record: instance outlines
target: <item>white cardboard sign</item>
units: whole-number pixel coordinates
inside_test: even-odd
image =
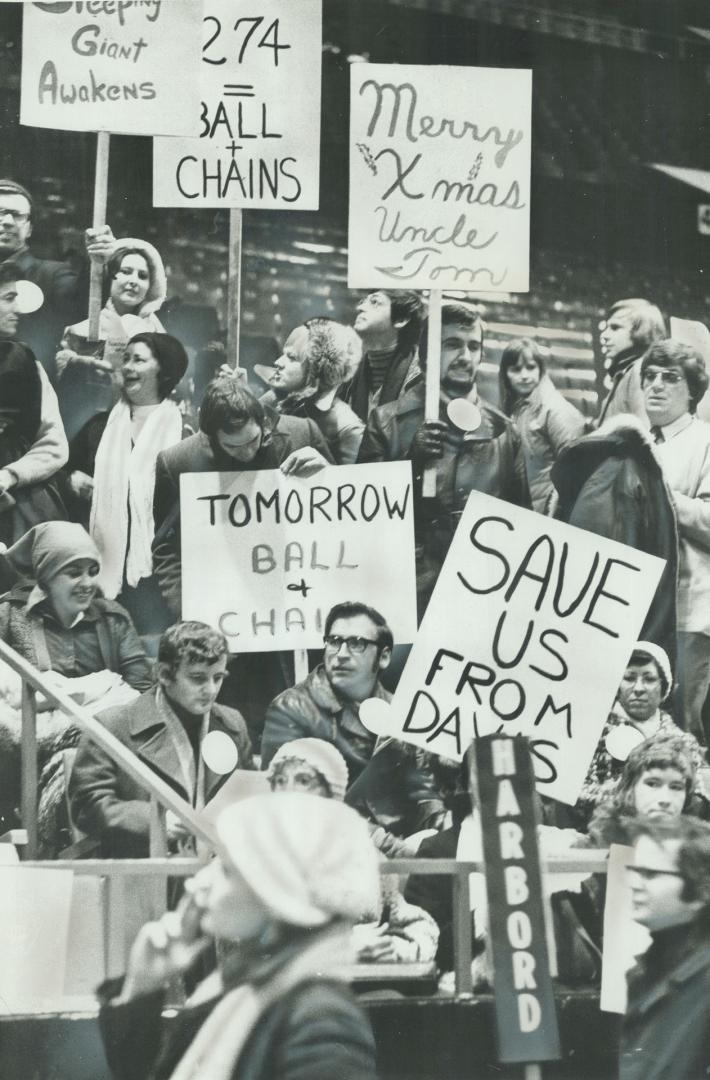
[[[348,286],[357,288],[398,287],[441,290],[526,292],[529,288],[529,242],[532,72],[528,70],[420,65],[357,64],[351,66],[350,175]]]
[[[634,849],[630,846],[611,844],[609,851],[603,930],[603,945],[600,1007],[601,1011],[625,1014],[627,1004],[627,974],[636,961],[649,947],[651,940],[648,930],[633,919],[631,893],[626,867],[634,862]]]
[[[153,189],[155,206],[244,207],[309,210],[319,208],[320,102],[322,47],[322,0],[257,0],[205,0],[198,139],[155,139],[153,146]]]
[[[367,727],[459,760],[474,737],[499,732],[529,736],[539,792],[571,805],[576,801],[627,662],[662,573],[664,561],[621,544],[515,506],[476,491],[470,495],[390,707],[373,699],[361,706],[360,716]]]
[[[182,551],[183,618],[201,620],[223,631],[234,653],[322,647],[324,624],[328,612],[335,603],[358,600],[375,607],[386,619],[398,643],[412,642],[416,631],[415,577],[411,463],[395,462],[325,468],[309,479],[286,477],[279,470],[181,475],[180,484]]]
[[[197,75],[200,63],[202,4],[193,0],[92,0],[88,2],[28,2],[24,4],[21,97],[21,123],[32,126],[83,131],[104,131],[143,135],[189,135],[198,133],[198,94]]]

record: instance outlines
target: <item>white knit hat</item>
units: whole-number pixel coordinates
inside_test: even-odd
[[[647,653],[657,665],[665,680],[667,688],[662,700],[667,698],[673,686],[673,677],[670,662],[667,654],[661,647],[652,642],[644,641],[638,641],[634,646],[632,652],[640,652]]]
[[[348,784],[348,769],[344,757],[336,747],[322,739],[310,737],[293,740],[281,745],[275,753],[270,763],[267,774],[269,781],[273,776],[275,767],[278,763],[289,760],[303,761],[312,766],[325,779],[331,790],[333,798],[343,802]]]
[[[293,926],[318,927],[338,917],[354,922],[376,918],[380,907],[380,894],[377,855],[364,820],[347,805],[315,795],[288,792],[276,796],[271,793],[254,797],[229,806],[217,819],[216,828],[223,858],[235,867],[264,905],[278,919]]]

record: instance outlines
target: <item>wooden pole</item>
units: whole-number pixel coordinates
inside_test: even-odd
[[[439,420],[440,384],[441,320],[442,294],[440,290],[431,290],[429,298],[425,398],[425,420]],[[424,471],[422,482],[422,497],[434,497],[436,493],[436,471],[434,466],[427,466]]]
[[[234,370],[240,369],[241,285],[242,237],[242,210],[232,208],[229,212],[228,290],[227,319],[227,356],[229,364],[233,361]]]
[[[106,216],[110,137],[108,132],[97,132],[96,160],[92,225],[94,230],[106,225]],[[88,319],[88,337],[90,341],[99,341],[99,327],[102,296],[103,266],[91,262]]]
[[[298,649],[294,651],[294,665],[295,683],[297,684],[305,680],[309,673],[308,651],[304,649]]]
[[[540,1064],[536,1063],[529,1063],[524,1066],[524,1080],[542,1080],[542,1070]]]
[[[37,858],[38,840],[38,789],[36,700],[35,690],[23,680],[22,686],[21,707],[22,726],[21,737],[21,805],[22,825],[27,834],[27,841],[22,858],[31,859]]]

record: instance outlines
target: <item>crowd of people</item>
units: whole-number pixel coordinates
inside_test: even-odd
[[[682,1028],[687,1071],[710,1064],[706,1035],[710,962],[710,790],[707,753],[710,725],[710,428],[695,412],[710,383],[703,356],[669,337],[660,308],[645,299],[621,300],[611,306],[600,338],[611,385],[591,425],[554,385],[534,331],[506,346],[499,366],[499,408],[481,397],[476,378],[486,349],[485,327],[473,303],[445,300],[441,310],[439,418],[424,416],[428,350],[425,300],[414,291],[377,289],[336,319],[315,317],[292,329],[274,366],[256,366],[254,386],[225,360],[196,402],[193,357],[159,320],[169,285],[159,252],[142,239],[114,237],[109,227],[86,231],[86,271],[31,254],[33,197],[15,181],[0,179],[0,639],[93,713],[110,732],[198,811],[208,804],[235,769],[264,772],[265,794],[229,806],[218,820],[219,856],[197,875],[175,910],[141,932],[124,979],[102,988],[104,1034],[116,1076],[231,1077],[238,1059],[253,1077],[326,1076],[363,1080],[375,1074],[371,1033],[337,972],[345,938],[362,963],[434,962],[442,974],[453,968],[450,884],[437,876],[411,876],[405,890],[378,884],[378,859],[452,857],[477,838],[477,796],[468,768],[371,732],[359,717],[362,701],[392,696],[385,684],[396,643],[383,615],[355,597],[332,608],[325,621],[322,659],[297,683],[286,654],[231,656],[221,631],[181,618],[181,475],[278,469],[287,475],[310,476],[327,466],[409,460],[413,469],[417,606],[422,617],[469,494],[476,490],[661,556],[667,566],[605,724],[578,803],[572,809],[541,799],[541,846],[636,844],[632,892],[636,916],[654,940],[633,978],[621,1065],[624,1077],[661,1077],[672,1048],[657,1033]],[[96,743],[48,707],[38,715],[41,854],[53,859],[81,833],[104,858],[145,857],[149,850],[149,796]],[[571,984],[599,982],[605,883],[594,876],[578,891],[553,893],[561,976]],[[187,970],[215,938],[240,945],[219,950],[219,970],[169,1045],[157,1038],[163,990],[172,977]],[[8,669],[0,687],[0,821],[3,832],[18,823],[21,725],[18,684]],[[682,978],[693,998],[697,1039],[673,1021],[658,987]],[[90,263],[102,266],[106,294],[95,342],[82,318]],[[476,986],[490,986],[483,894],[472,911]],[[186,826],[169,814],[166,832],[171,853],[195,851]],[[224,768],[201,755],[207,735],[222,736]],[[421,477],[428,468],[436,475],[436,495],[424,496]]]

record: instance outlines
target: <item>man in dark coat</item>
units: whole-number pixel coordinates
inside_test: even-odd
[[[158,655],[158,686],[128,705],[106,710],[99,718],[106,728],[185,799],[198,809],[210,800],[235,767],[253,769],[251,745],[244,720],[237,711],[215,703],[227,671],[227,643],[223,635],[198,622],[181,622],[168,629],[161,638]],[[90,836],[101,841],[104,857],[119,858],[146,857],[149,852],[150,810],[148,793],[118,767],[112,759],[86,735],[81,737],[70,783],[71,810],[76,824]],[[211,731],[225,734],[233,744],[222,771],[215,772],[202,760],[202,743]],[[168,838],[173,848],[183,847],[188,838],[181,823],[174,821],[168,826]]]
[[[686,814],[671,823],[649,820],[639,823],[631,872],[632,913],[635,920],[650,930],[652,944],[628,975],[628,1004],[622,1027],[619,1080],[698,1080],[710,1072],[710,825]]]
[[[37,311],[22,318],[19,329],[19,337],[29,344],[51,378],[54,370],[54,357],[64,327],[86,317],[89,279],[88,264],[44,259],[40,259],[30,250],[29,241],[32,233],[34,204],[31,195],[23,186],[12,180],[0,178],[0,265],[10,265],[15,269],[16,278],[30,281],[42,290],[44,302]],[[88,230],[86,240],[88,249],[103,254],[110,253],[113,247],[113,234],[107,225],[97,230]]]
[[[427,421],[424,417],[425,385],[421,377],[397,400],[372,411],[361,445],[358,462],[412,460],[415,476],[415,518],[418,604],[421,615],[431,594],[456,527],[470,492],[475,489],[529,509],[531,504],[524,459],[519,436],[509,419],[478,396],[476,382],[483,346],[482,324],[477,314],[462,304],[447,303],[442,306],[441,383],[439,420]],[[430,465],[436,469],[436,495],[430,499],[421,497],[422,471]],[[450,419],[457,414],[448,406],[464,399],[470,407],[470,431]]]
[[[317,426],[312,420],[280,415],[262,404],[235,377],[225,374],[212,381],[205,392],[200,410],[200,431],[158,455],[154,500],[155,537],[153,545],[154,571],[166,601],[177,618],[181,613],[180,476],[186,473],[253,471],[280,468],[286,474],[308,476],[334,461]]]
[[[425,312],[424,302],[417,293],[407,290],[388,290],[382,289],[369,294],[358,303],[354,327],[363,342],[363,356],[353,378],[341,390],[341,394],[361,420],[366,422],[373,407],[396,401],[419,370],[417,347]]]

